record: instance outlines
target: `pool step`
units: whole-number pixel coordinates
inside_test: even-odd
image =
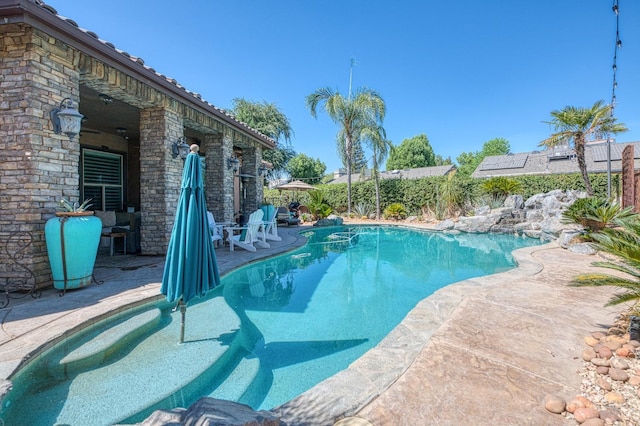
[[[92,367],[99,364],[112,353],[119,350],[124,344],[133,339],[138,337],[159,323],[161,316],[161,311],[155,308],[132,317],[102,332],[78,348],[70,352],[60,361],[59,366],[63,367],[65,371],[75,371]]]

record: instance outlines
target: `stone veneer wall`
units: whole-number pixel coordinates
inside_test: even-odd
[[[233,144],[231,138],[220,135],[206,135],[202,145],[202,150],[205,154],[206,169],[205,176],[205,190],[208,208],[213,214],[216,221],[220,222],[233,221],[234,217],[234,202],[233,193],[234,175],[232,170],[228,169],[227,164],[227,158],[231,157],[233,153]]]
[[[171,152],[171,144],[182,136],[183,123],[181,118],[175,113],[163,108],[150,108],[141,110],[140,121],[140,158],[141,204],[142,217],[141,224],[141,248],[142,254],[151,255],[162,255],[166,254],[174,220],[180,189],[183,166],[183,160],[179,158],[173,158]]]
[[[258,172],[259,162],[257,156],[259,151],[254,147],[251,147],[243,149],[242,173],[254,176],[256,177],[248,178],[245,184],[246,196],[244,203],[245,217],[247,217],[259,207],[262,197],[258,198],[258,191],[257,184],[259,180],[257,176]]]
[[[80,151],[78,137],[70,142],[67,135],[54,135],[48,113],[67,97],[77,102],[79,94],[78,52],[65,44],[31,27],[14,25],[4,27],[0,37],[0,152],[2,159],[0,163],[0,284],[15,281],[17,277],[25,278],[25,284],[45,287],[51,280],[51,276],[44,237],[44,224],[56,211],[57,202],[63,197],[76,201],[79,195],[79,159]]]

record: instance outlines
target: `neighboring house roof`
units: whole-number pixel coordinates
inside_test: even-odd
[[[55,8],[47,4],[42,0],[7,0],[0,3],[0,16],[4,16],[5,23],[24,22],[30,25],[41,26],[57,38],[85,52],[90,51],[96,53],[96,57],[108,64],[125,70],[129,74],[139,74],[139,80],[155,87],[160,87],[175,98],[197,106],[231,127],[253,137],[269,148],[274,148],[276,143],[273,139],[252,128],[245,123],[236,119],[234,115],[202,99],[201,95],[188,90],[173,79],[157,72],[146,64],[142,58],[133,56],[126,52],[117,48],[110,42],[100,39],[96,33],[82,28],[73,20],[58,14]]]
[[[493,156],[489,156],[484,159],[472,174],[473,178],[481,178],[501,176],[536,175],[549,174],[566,174],[579,172],[574,150],[564,147],[541,151]],[[588,173],[607,173],[607,143],[585,145],[585,158]],[[634,145],[635,170],[640,168],[640,142],[631,142],[629,143],[611,143],[611,171],[617,173],[621,172],[622,152],[627,145]]]
[[[380,172],[380,179],[417,179],[436,176],[444,176],[456,169],[454,164],[441,166],[427,167]],[[351,177],[352,182],[366,181],[372,179],[371,172],[372,171],[368,170],[364,173],[360,173],[352,174]],[[347,183],[347,175],[344,175],[327,182],[331,184]]]

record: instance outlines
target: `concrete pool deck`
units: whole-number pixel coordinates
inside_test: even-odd
[[[578,273],[589,269],[595,257],[571,253],[550,243],[516,251],[519,268],[503,273],[464,281],[440,290],[420,303],[389,336],[348,368],[274,411],[288,424],[331,425],[337,418],[348,417],[342,424],[408,425],[424,424],[443,425],[471,424],[540,425],[567,424],[562,416],[547,413],[541,402],[549,392],[569,397],[579,393],[583,337],[592,331],[606,330],[621,308],[602,308],[612,292],[608,289],[574,288],[565,285]],[[0,313],[0,379],[6,379],[21,363],[46,342],[64,337],[88,321],[95,321],[113,312],[158,296],[164,265],[164,257],[100,255],[95,268],[95,277],[105,283],[69,292],[61,298],[55,290],[46,290],[38,300],[29,297],[13,300]],[[305,240],[299,233],[306,227],[278,228],[283,241],[271,243],[271,249],[260,249],[255,253],[240,250],[230,253],[228,248],[215,249],[222,274],[250,261],[280,253],[304,244]]]

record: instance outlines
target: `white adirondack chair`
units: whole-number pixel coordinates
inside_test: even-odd
[[[278,209],[274,208],[272,210],[273,212],[270,218],[265,217],[263,222],[264,224],[263,228],[259,230],[259,235],[263,240],[282,241],[282,238],[278,236],[277,227],[277,223]]]
[[[213,214],[209,211],[207,211],[207,215],[209,226],[211,233],[211,239],[215,246],[218,246],[223,240],[223,225],[216,224]]]
[[[262,210],[258,209],[249,216],[249,220],[246,226],[242,227],[226,228],[230,231],[227,240],[229,243],[230,251],[234,251],[234,247],[237,246],[249,251],[255,252],[256,250],[255,244],[264,248],[269,248],[269,245],[264,237],[264,231],[262,234],[262,240],[260,239],[259,232],[264,226],[262,219],[264,214]],[[237,231],[240,230],[241,234],[234,235],[234,231]]]

